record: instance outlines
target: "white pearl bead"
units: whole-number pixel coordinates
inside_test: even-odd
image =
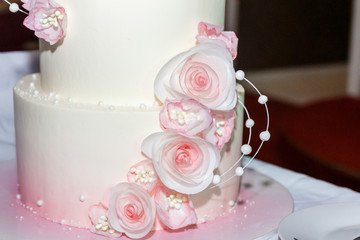
[[[236,73],[236,79],[239,80],[243,80],[245,78],[245,74],[242,70],[238,70]]]
[[[80,195],[79,200],[82,202],[86,201],[85,200],[85,196],[84,195]]]
[[[42,200],[38,200],[37,203],[38,208],[39,207],[43,205],[43,201]]]
[[[235,174],[238,176],[242,176],[244,172],[243,168],[241,167],[237,167],[235,171]]]
[[[218,175],[214,175],[213,180],[213,184],[215,184],[215,185],[220,183],[221,179],[222,178]]]
[[[139,108],[142,110],[144,110],[148,107],[144,104],[140,104]]]
[[[264,131],[260,133],[260,139],[263,141],[268,141],[269,140],[271,135],[270,135],[269,131]]]
[[[19,9],[19,5],[16,3],[11,3],[9,7],[10,12],[14,13],[18,11]]]
[[[265,104],[268,100],[268,97],[264,95],[262,95],[258,98],[258,102],[261,104]]]
[[[109,109],[111,111],[115,110],[115,108],[112,104],[111,106],[110,104]]]
[[[242,145],[241,150],[242,153],[246,155],[250,154],[252,150],[251,146],[247,144],[243,144],[245,145]]]
[[[60,222],[61,225],[64,225],[66,222],[66,220],[62,219]]]
[[[245,124],[247,128],[249,128],[253,127],[255,123],[253,119],[247,119]]]
[[[21,195],[19,194],[17,194],[16,197],[16,199],[19,199],[17,200],[21,199]]]
[[[234,206],[235,202],[232,200],[230,200],[229,203],[230,206]]]

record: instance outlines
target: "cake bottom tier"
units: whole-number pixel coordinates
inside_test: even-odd
[[[155,132],[162,131],[158,119],[159,107],[147,107],[143,105],[136,107],[113,106],[101,102],[97,105],[89,105],[76,102],[76,99],[67,99],[54,93],[46,93],[42,91],[39,74],[34,74],[25,77],[16,84],[14,91],[16,140],[19,190],[22,203],[38,215],[50,220],[64,224],[84,228],[92,227],[88,213],[91,206],[100,203],[107,189],[119,183],[127,181],[126,176],[131,166],[146,158],[141,152],[141,143],[149,135]],[[210,220],[227,213],[232,207],[230,203],[236,202],[239,191],[240,177],[236,177],[228,182],[215,188],[191,196],[199,222]],[[220,165],[217,171],[221,174],[232,166],[241,156],[240,150],[242,138],[242,113],[237,119],[236,125],[231,140],[224,148]],[[155,229],[160,229],[159,224]]]

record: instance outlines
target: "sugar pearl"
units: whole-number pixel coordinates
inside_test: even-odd
[[[66,220],[62,219],[60,222],[61,225],[64,225],[66,222]]]
[[[260,139],[263,141],[268,141],[269,140],[271,135],[270,135],[269,131],[264,131],[260,133]]]
[[[232,200],[230,200],[229,203],[230,206],[234,206],[235,202]]]
[[[242,176],[244,172],[243,168],[241,167],[237,167],[235,171],[235,174],[238,176]]]
[[[21,199],[21,195],[19,194],[17,194],[16,197],[16,199],[19,199],[17,200]]]
[[[243,144],[245,145],[242,145],[241,150],[242,153],[246,155],[250,154],[252,150],[251,146],[247,144]]]
[[[242,70],[238,70],[236,73],[236,79],[239,80],[243,80],[245,78],[245,74]]]
[[[80,195],[79,200],[82,202],[84,202],[86,198],[85,197],[84,195]]]
[[[16,3],[11,3],[9,7],[10,12],[14,13],[18,11],[19,9],[19,5]]]
[[[261,104],[265,104],[268,100],[268,97],[264,95],[262,95],[258,98],[258,102]]]
[[[142,110],[144,110],[148,107],[144,104],[140,104],[139,108]]]
[[[43,205],[43,200],[38,200],[37,203],[38,208],[39,207]]]
[[[214,175],[213,180],[213,184],[219,184],[221,180],[221,177],[218,175]]]
[[[249,118],[250,119],[247,119],[245,124],[247,128],[249,128],[253,127],[255,123],[254,120]]]

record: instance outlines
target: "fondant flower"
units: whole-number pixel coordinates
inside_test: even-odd
[[[223,26],[219,26],[206,23],[202,22],[201,21],[198,25],[198,34],[196,37],[199,43],[203,43],[210,42],[218,44],[227,48],[230,53],[231,54],[233,59],[235,59],[237,55],[237,51],[238,39],[235,33],[231,31],[223,31]]]
[[[158,216],[162,223],[171,229],[177,229],[191,225],[197,223],[197,217],[192,203],[188,195],[184,195],[176,192],[167,188],[163,185],[158,185],[160,186],[156,187],[154,197]]]
[[[190,136],[193,136],[201,132],[210,126],[213,120],[210,114],[210,110],[203,105],[192,99],[175,99],[173,100],[167,99],[163,105],[159,116],[161,125],[166,129],[170,129],[175,130],[180,133]]]
[[[128,183],[129,182],[136,183],[144,188],[147,192],[151,193],[158,181],[158,177],[157,176],[151,160],[144,160],[132,166],[127,174]]]
[[[149,136],[142,142],[142,149],[143,153],[153,160],[153,163],[157,173],[162,183],[167,187],[181,193],[188,194],[195,194],[204,190],[212,182],[214,169],[218,166],[220,159],[220,152],[216,146],[198,137],[189,137],[173,132],[159,132]]]
[[[235,111],[233,110],[229,110],[231,111],[211,111],[212,118],[214,119],[213,123],[210,128],[204,131],[204,138],[211,143],[217,145],[220,151],[223,148],[224,144],[228,142],[231,138],[231,135],[234,128],[234,121],[236,117]]]
[[[109,237],[119,237],[123,234],[116,231],[109,225],[108,220],[107,209],[101,204],[97,204],[99,205],[94,205],[90,208],[89,215],[91,221],[93,225],[90,229],[91,232],[95,233]]]
[[[144,189],[135,183],[121,183],[112,188],[109,201],[108,220],[112,228],[119,232],[125,233],[128,237],[138,239],[143,237],[149,233],[153,226],[155,221],[156,213],[154,201]]]
[[[156,77],[154,87],[155,93],[158,99],[163,102],[168,98],[191,98],[196,100],[207,107],[214,110],[229,110],[235,107],[237,100],[237,96],[235,88],[235,70],[234,72],[232,57],[226,49],[214,43],[203,43],[196,46],[187,51],[176,56],[163,66]]]
[[[23,6],[25,9],[29,10],[29,15],[25,18],[24,23],[25,26],[34,31],[36,36],[48,42],[52,45],[56,43],[60,39],[64,37],[66,29],[67,20],[67,16],[64,8],[52,0],[26,0]]]

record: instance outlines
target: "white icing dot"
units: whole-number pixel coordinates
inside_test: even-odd
[[[85,197],[84,195],[80,195],[79,200],[82,202],[84,202],[86,198]]]
[[[230,200],[229,203],[230,206],[234,206],[235,202],[232,200]]]
[[[155,101],[154,100],[153,106],[159,106],[159,102]]]
[[[39,93],[38,89],[37,91],[36,89],[34,92],[34,95],[38,95]]]
[[[238,176],[242,176],[244,172],[243,168],[241,167],[237,167],[235,171],[235,174]]]
[[[19,194],[17,194],[16,197],[16,199],[20,200],[21,199],[21,195]]]
[[[30,88],[34,88],[35,86],[36,85],[32,82],[30,82],[29,86]]]
[[[247,144],[243,144],[245,145],[242,145],[241,150],[242,153],[246,155],[250,154],[252,150],[251,146]]]
[[[139,108],[143,110],[147,108],[148,107],[144,104],[140,104]]]
[[[109,109],[111,111],[115,110],[115,108],[112,104],[111,106],[110,104]]]
[[[247,119],[245,124],[247,128],[249,128],[253,127],[255,123],[254,120],[249,118],[250,119]]]
[[[213,180],[213,184],[215,184],[215,185],[220,183],[221,179],[222,178],[218,175],[214,175]]]
[[[72,98],[68,98],[68,102],[73,102],[73,99]]]
[[[38,208],[39,207],[43,205],[43,200],[38,200],[37,203]]]
[[[9,7],[10,12],[14,13],[18,11],[19,9],[19,7],[17,3],[11,3]]]
[[[264,95],[262,95],[258,98],[258,102],[261,104],[265,104],[268,100],[268,97]]]
[[[55,105],[59,103],[59,100],[54,100],[54,102],[53,102]]]
[[[271,135],[270,135],[269,131],[264,131],[260,133],[260,139],[263,141],[268,141],[269,140]]]
[[[207,220],[205,218],[201,218],[200,221],[200,223],[205,223]]]
[[[239,69],[236,73],[236,79],[239,80],[243,80],[245,78],[245,74],[244,71],[240,70]]]
[[[98,103],[99,106],[103,106],[104,104],[104,102],[100,101]]]
[[[63,218],[60,222],[61,225],[64,225],[66,222],[65,218],[64,220]]]

